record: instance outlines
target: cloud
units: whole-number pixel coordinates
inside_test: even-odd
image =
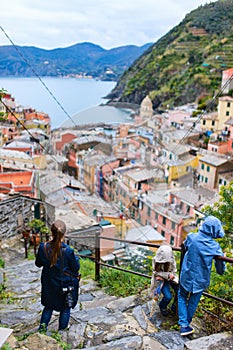
[[[155,42],[183,19],[186,14],[200,5],[206,2],[202,0],[165,0],[161,1],[149,0],[138,1],[132,0],[71,0],[62,1],[52,0],[47,1],[29,0],[8,0],[1,3],[1,12],[2,18],[1,25],[8,34],[14,43],[18,45],[27,45],[50,49],[58,47],[65,47],[80,42],[89,41],[100,45],[105,48],[110,48],[128,44],[142,45],[148,42]],[[0,32],[0,45],[6,45],[10,44],[4,34]]]

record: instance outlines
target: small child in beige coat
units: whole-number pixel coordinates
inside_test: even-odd
[[[151,290],[155,295],[158,291],[157,287],[160,282],[160,286],[161,292],[163,296],[159,304],[160,311],[163,316],[168,316],[169,314],[168,306],[170,303],[173,297],[171,289],[172,288],[174,292],[174,298],[170,309],[171,313],[176,314],[177,296],[179,286],[178,285],[178,277],[176,274],[177,270],[176,268],[176,264],[172,250],[172,248],[168,245],[161,245],[158,249],[154,258],[152,262],[152,272],[153,272],[151,280]]]

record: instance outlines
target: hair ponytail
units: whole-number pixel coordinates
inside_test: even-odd
[[[60,220],[56,220],[52,225],[51,227],[52,241],[51,239],[49,246],[47,243],[46,248],[46,250],[48,254],[50,262],[50,267],[54,266],[56,263],[58,258],[61,253],[61,243],[64,236],[66,232],[66,226],[64,222]],[[49,248],[49,253],[48,251]]]

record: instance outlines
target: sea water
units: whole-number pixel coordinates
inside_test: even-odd
[[[18,104],[24,107],[30,107],[40,112],[46,113],[50,116],[52,129],[62,126],[71,126],[89,123],[103,122],[110,123],[127,121],[129,117],[129,111],[122,109],[116,109],[112,107],[101,109],[96,107],[107,102],[105,97],[114,87],[116,83],[109,81],[108,82],[93,79],[59,78],[54,77],[30,78],[0,78],[0,87],[8,91],[15,99]]]

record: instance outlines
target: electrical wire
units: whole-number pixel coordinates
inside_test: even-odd
[[[8,39],[17,52],[24,61],[31,69],[34,74],[39,80],[50,95],[66,115],[72,122],[76,127],[77,125],[73,119],[61,104],[55,96],[41,78],[30,63],[24,56],[20,51],[13,41],[6,32],[1,25],[0,28],[4,34]],[[195,127],[203,118],[206,112],[202,112],[199,116],[198,118],[193,125],[188,130],[184,136],[179,140],[172,150],[175,153],[180,145],[185,141],[188,135],[193,131]],[[208,108],[212,107],[217,98],[221,95],[225,88],[230,82],[233,78],[233,73],[231,76],[222,87],[207,106]],[[19,119],[18,120],[23,127],[30,135],[33,139],[35,139],[34,137],[23,124]],[[168,154],[167,157],[166,157],[161,165],[165,164],[169,159],[169,158]],[[129,218],[128,214],[124,212],[123,211],[124,216],[132,220],[132,218]],[[114,169],[109,164],[109,166],[113,172]],[[39,145],[45,150],[42,144]],[[119,180],[121,181],[120,177]],[[147,183],[149,184],[148,180]]]
[[[48,87],[42,79],[35,70],[33,66],[31,64],[25,57],[14,43],[13,41],[6,32],[1,25],[0,28],[4,34],[11,43],[12,45],[19,55],[23,60],[31,69],[34,74],[39,80],[44,87],[50,95],[69,119],[73,122],[74,126],[78,126],[76,124],[70,115],[65,109],[55,96]]]

